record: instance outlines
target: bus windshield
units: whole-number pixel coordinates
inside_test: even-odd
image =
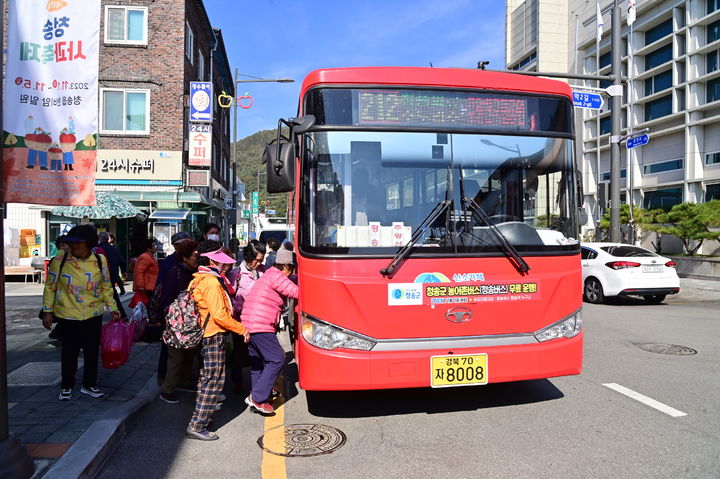
[[[407,243],[417,228],[442,201],[449,202],[449,207],[424,229],[414,244],[422,254],[504,253],[488,222],[492,222],[512,246],[520,252],[576,251],[578,247],[577,209],[573,174],[572,139],[554,137],[495,134],[344,130],[340,131],[317,131],[306,135],[304,147],[300,247],[307,253],[391,256]],[[475,214],[478,206],[486,215]]]

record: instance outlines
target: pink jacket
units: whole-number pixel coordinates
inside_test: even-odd
[[[270,332],[276,332],[280,312],[284,305],[285,297],[298,299],[298,286],[288,279],[279,269],[271,267],[256,281],[249,295],[245,298],[241,316],[241,322],[251,333]]]

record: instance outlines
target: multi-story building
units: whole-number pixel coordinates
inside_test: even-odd
[[[651,139],[648,144],[631,150],[621,148],[621,201],[645,208],[668,208],[681,202],[701,202],[720,198],[720,0],[649,0],[636,2],[636,18],[631,29],[626,22],[627,2],[622,2],[622,55],[623,75],[629,77],[624,89],[622,134],[648,127]],[[595,2],[582,0],[507,0],[506,5],[506,67],[512,69],[608,75],[611,67],[611,11],[615,1],[600,0],[603,29],[601,40],[597,42],[598,21]],[[610,111],[607,102],[601,111],[576,109],[577,151],[584,177],[585,207],[595,222],[608,205],[608,186],[610,179]],[[606,88],[610,82],[569,80],[572,85]]]
[[[223,91],[234,97],[234,85],[221,31],[212,27],[202,0],[102,0],[100,36],[99,85],[99,129],[96,180],[96,191],[105,191],[130,201],[148,214],[147,220],[130,219],[92,220],[99,228],[114,232],[122,249],[129,257],[135,255],[135,241],[153,234],[168,247],[170,236],[181,229],[196,236],[207,222],[219,223],[227,240],[235,221],[231,219],[233,180],[230,158],[230,108],[220,108],[212,96],[212,152],[207,166],[199,166],[190,161],[189,103],[190,81],[213,82],[215,97]],[[76,223],[81,220],[52,215],[49,207],[11,205],[8,226],[16,219],[27,224],[44,223],[44,227],[37,226],[46,254],[63,224]]]

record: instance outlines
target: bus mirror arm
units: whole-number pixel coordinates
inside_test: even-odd
[[[444,200],[436,205],[421,224],[414,231],[410,239],[396,254],[388,266],[380,270],[381,275],[391,277],[403,259],[408,256],[418,239],[427,228],[430,225],[450,206],[451,202],[450,200]]]

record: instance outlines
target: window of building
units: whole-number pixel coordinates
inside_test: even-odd
[[[706,34],[707,38],[706,41],[708,44],[720,39],[720,20],[714,22],[707,25],[706,30]]]
[[[611,64],[611,61],[612,57],[611,52],[608,52],[599,56],[599,68],[601,69]]]
[[[705,202],[713,200],[720,200],[720,183],[718,184],[706,185]]]
[[[661,98],[646,103],[644,109],[644,116],[645,121],[650,121],[657,118],[668,115],[672,113],[672,95],[668,95]]]
[[[645,70],[649,70],[665,63],[672,60],[672,44],[669,44],[645,55]]]
[[[122,44],[147,45],[147,7],[105,6],[105,43],[117,43]]]
[[[611,116],[608,116],[604,118],[601,118],[600,123],[600,135],[606,134],[611,132],[612,124],[612,120]]]
[[[673,29],[672,18],[669,19],[650,29],[645,32],[645,45],[648,45],[672,33]]]
[[[720,67],[720,50],[716,50],[706,54],[706,74],[712,72],[716,70]]]
[[[643,165],[643,175],[655,174],[670,171],[684,169],[684,159],[675,159],[675,160]]]
[[[712,101],[720,100],[720,78],[716,78],[711,80],[706,83],[706,99],[707,103],[714,102]]]
[[[604,172],[601,177],[601,181],[605,182],[609,182],[611,178],[611,173],[609,172]],[[620,178],[626,178],[626,172],[627,170],[623,168],[620,172]]]
[[[707,9],[706,10],[706,14],[710,14],[719,9],[720,9],[720,0],[706,0],[706,5]]]
[[[666,89],[672,87],[672,70],[667,70],[667,71],[660,73],[645,80],[645,95],[648,96]]]
[[[185,29],[185,55],[189,60],[191,64],[194,64],[194,51],[195,49],[194,34],[188,22],[186,20]]]
[[[101,132],[105,133],[138,134],[149,134],[149,127],[150,91],[133,89],[101,89]]]
[[[197,64],[198,70],[198,77],[200,81],[205,81],[205,57],[202,51],[200,49],[198,52],[198,60]]]
[[[683,189],[681,188],[671,188],[652,191],[647,191],[644,193],[643,206],[646,209],[654,209],[661,208],[667,210],[671,209],[675,204],[679,204],[683,202]]]
[[[720,152],[714,152],[712,153],[707,153],[705,156],[705,165],[713,165],[720,164]]]
[[[523,67],[533,61],[537,58],[537,56],[535,52],[532,53],[521,60],[514,66],[509,69],[514,70],[519,70],[523,68]]]

